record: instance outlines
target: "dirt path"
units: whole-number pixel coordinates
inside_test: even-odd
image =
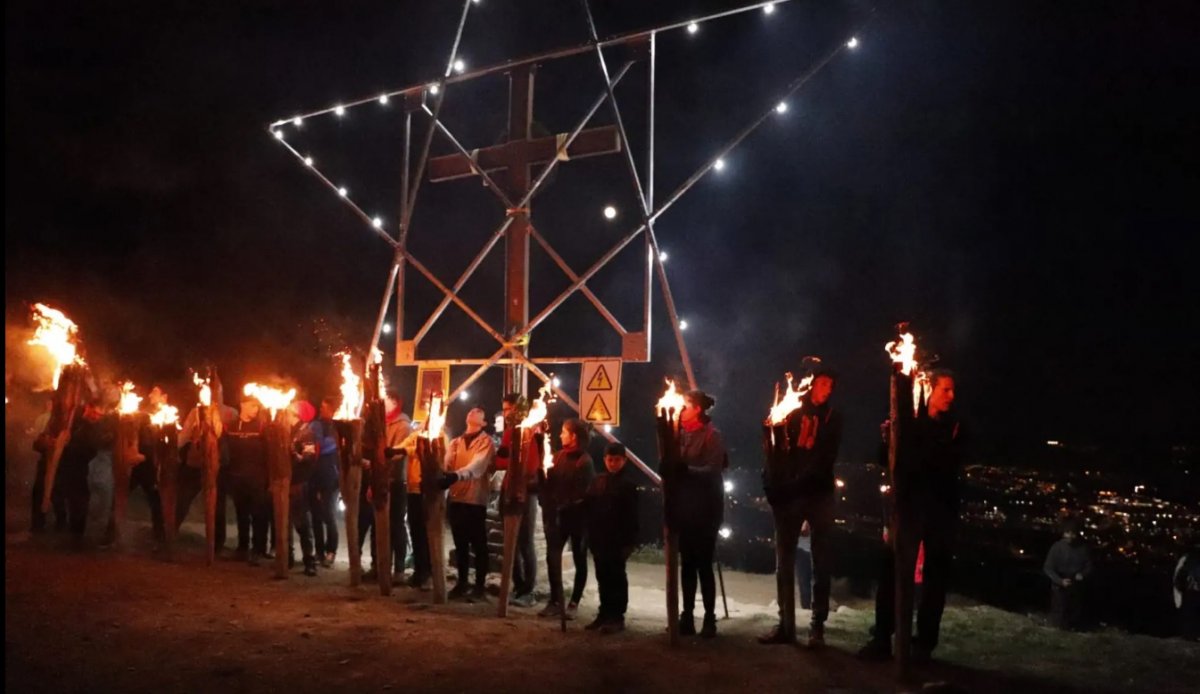
[[[636,565],[628,632],[606,637],[581,630],[582,622],[571,623],[568,634],[559,633],[557,621],[539,620],[531,610],[514,609],[511,619],[496,619],[494,604],[429,606],[429,594],[400,588],[385,599],[372,587],[348,588],[345,570],[326,571],[313,580],[297,572],[285,582],[271,580],[268,566],[256,569],[226,560],[205,568],[199,550],[185,546],[174,563],[154,558],[144,546],[124,551],[66,551],[54,543],[10,537],[6,547],[6,684],[10,691],[330,691],[331,686],[366,691],[396,690],[485,692],[574,691],[856,691],[892,691],[889,665],[863,665],[848,654],[861,637],[862,620],[835,614],[830,624],[831,649],[817,655],[791,648],[757,646],[752,637],[773,622],[768,605],[731,603],[734,619],[720,622],[721,636],[711,641],[689,639],[678,649],[669,649],[663,632],[662,593],[655,588],[662,567]],[[1052,691],[1052,687],[1000,678],[994,674],[936,665],[929,677],[961,683],[971,691]],[[742,597],[754,596],[767,576],[726,575]],[[595,594],[588,594],[580,616],[589,620],[595,611]]]

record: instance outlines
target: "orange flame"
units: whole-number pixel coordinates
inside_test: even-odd
[[[684,395],[677,390],[675,380],[667,378],[665,381],[668,387],[655,406],[656,412],[663,414],[669,414],[677,421],[685,404]]]
[[[133,392],[134,384],[129,381],[124,381],[121,386],[121,393],[118,410],[119,414],[124,415],[128,415],[137,414],[142,397]]]
[[[912,375],[917,366],[916,357],[916,344],[912,333],[904,333],[899,336],[899,340],[890,342],[886,345],[885,349],[894,363],[900,364],[902,373],[906,375]]]
[[[803,403],[802,399],[811,389],[813,378],[812,374],[805,377],[798,383],[793,386],[793,374],[789,372],[786,376],[787,385],[781,398],[777,383],[776,388],[775,401],[769,412],[768,421],[771,426],[782,424],[792,412],[801,408]]]
[[[212,395],[210,379],[206,378],[201,378],[198,373],[193,372],[193,382],[199,388],[198,399],[198,404],[206,407],[211,406]]]
[[[256,398],[270,413],[273,420],[280,411],[286,410],[294,399],[297,393],[295,387],[287,391],[254,383],[247,383],[242,390],[245,395]]]
[[[432,394],[428,410],[428,421],[423,434],[426,439],[433,440],[441,436],[445,421],[445,405],[443,396],[440,392]]]
[[[84,361],[77,353],[77,325],[60,311],[39,302],[33,305],[33,318],[37,325],[33,338],[27,344],[46,348],[54,362],[54,370],[52,380],[52,388],[57,389],[64,366],[71,364],[84,365]]]
[[[360,417],[364,398],[362,387],[362,380],[353,370],[351,366],[351,356],[347,351],[338,355],[342,360],[342,366],[341,370],[342,382],[340,389],[342,397],[341,403],[334,417],[338,420],[352,420]]]
[[[156,410],[150,416],[150,422],[152,426],[164,427],[173,423],[178,429],[178,409],[173,406],[165,404],[159,404]]]
[[[550,378],[539,390],[537,399],[532,401],[529,411],[526,416],[518,426],[523,429],[529,429],[545,421],[548,415],[548,404],[554,400],[553,389],[553,373]]]

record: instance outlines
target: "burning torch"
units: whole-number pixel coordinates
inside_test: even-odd
[[[43,498],[41,502],[43,512],[48,513],[52,507],[51,500],[58,467],[64,450],[70,439],[76,414],[85,397],[84,389],[89,387],[85,360],[78,354],[78,326],[59,310],[40,303],[34,304],[32,317],[36,325],[34,336],[27,343],[32,346],[40,346],[48,352],[53,364],[51,387],[55,392],[50,419],[46,431],[51,438],[45,473]]]
[[[895,647],[897,678],[902,681],[908,678],[911,649],[914,567],[909,565],[901,544],[901,529],[905,524],[901,500],[904,492],[901,476],[896,473],[905,464],[907,431],[915,419],[914,384],[918,387],[921,379],[915,377],[917,370],[917,344],[906,323],[896,325],[897,339],[888,343],[885,349],[891,360],[888,436],[888,469],[892,487],[893,501],[889,532],[892,544],[895,564]]]
[[[377,580],[381,595],[389,596],[391,592],[392,574],[392,562],[386,558],[391,557],[390,534],[390,488],[393,472],[393,460],[387,455],[386,406],[383,399],[382,376],[382,360],[374,355],[367,370],[362,413],[363,424],[361,457],[367,461],[371,469],[370,490],[374,514],[376,549],[377,563]]]
[[[674,492],[677,478],[684,468],[682,457],[680,424],[681,414],[685,401],[674,380],[666,379],[667,389],[655,406],[664,507],[664,548],[666,556],[666,587],[668,628],[670,644],[674,646],[679,644],[679,568],[678,535],[670,528],[674,511]]]
[[[446,452],[443,435],[446,413],[446,405],[443,392],[433,392],[427,405],[428,419],[426,427],[418,435],[415,452],[421,471],[421,490],[425,514],[432,573],[433,603],[445,605],[447,598],[445,579],[444,519],[445,515],[446,495],[441,483]]]
[[[177,408],[160,401],[154,412],[150,412],[150,424],[154,438],[153,453],[164,522],[164,538],[167,552],[170,553],[176,533],[176,509],[178,493],[178,474],[180,462],[178,444],[179,425]]]
[[[291,531],[289,515],[290,509],[290,492],[292,473],[292,416],[290,407],[296,395],[296,389],[283,390],[248,382],[243,389],[243,393],[258,400],[269,415],[269,421],[265,429],[265,441],[270,493],[272,498],[275,527],[275,579],[286,579],[288,574],[287,540]]]
[[[360,584],[362,575],[361,554],[361,545],[357,542],[362,478],[362,442],[363,422],[362,415],[364,396],[362,380],[352,369],[350,352],[344,352],[337,355],[341,362],[341,402],[334,417],[341,460],[341,492],[346,508],[344,517],[350,557],[350,583],[352,587]]]
[[[114,494],[112,511],[108,531],[109,540],[115,544],[121,540],[127,515],[130,480],[133,468],[145,460],[145,456],[138,451],[138,432],[139,428],[138,411],[142,398],[134,392],[134,383],[127,381],[122,383],[118,412],[118,421],[113,453]]]

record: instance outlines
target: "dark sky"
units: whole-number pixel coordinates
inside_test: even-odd
[[[1047,437],[1138,452],[1129,462],[1154,461],[1167,444],[1196,439],[1200,369],[1196,361],[1198,196],[1197,5],[1189,2],[1004,2],[882,3],[855,52],[842,55],[792,99],[786,116],[771,120],[659,220],[658,231],[701,384],[720,400],[714,415],[736,449],[735,463],[756,464],[756,431],[775,381],[807,354],[822,354],[842,371],[839,399],[848,416],[845,458],[866,458],[886,407],[885,343],[896,320],[911,320],[920,340],[960,374],[959,398],[982,456],[1019,463]],[[367,341],[390,258],[389,250],[263,130],[274,119],[434,78],[446,57],[458,2],[61,2],[6,3],[6,138],[5,273],[7,322],[19,325],[27,301],[59,304],[81,324],[90,354],[111,373],[170,381],[206,358],[220,364],[232,382],[282,374],[321,394],[335,374],[325,359],[331,347]],[[660,37],[657,184],[660,200],[819,56],[863,24],[866,3],[792,2],[768,17],[757,12]],[[288,137],[368,210],[394,222],[398,207],[400,110],[364,106],[340,120],[324,115]],[[633,203],[619,156],[565,164],[535,204],[534,220],[578,271],[586,267],[632,223]],[[503,212],[477,181],[425,185],[412,231],[412,248],[447,282],[464,267]],[[585,39],[585,26],[576,3],[483,1],[469,19],[461,53],[475,66]],[[537,121],[550,132],[568,131],[601,86],[593,57],[541,66]],[[658,297],[653,365],[627,365],[623,432],[644,455],[654,451],[644,417],[663,374],[681,372]],[[504,82],[496,77],[449,90],[444,118],[469,148],[493,144],[504,129]],[[587,302],[577,296],[534,337],[534,353],[615,352],[617,343]],[[608,35],[742,3],[596,2],[600,34]],[[628,327],[640,322],[636,250],[593,282]],[[431,355],[488,349],[488,339],[453,309],[423,345]],[[637,67],[618,91],[638,156],[644,151],[644,71]],[[464,293],[500,324],[498,252]],[[567,284],[538,251],[534,251],[533,312]],[[407,331],[412,332],[439,297],[413,274]],[[607,224],[599,211],[609,201],[623,209],[621,219]],[[496,402],[498,374],[475,393]],[[411,385],[412,371],[396,370],[393,380]]]

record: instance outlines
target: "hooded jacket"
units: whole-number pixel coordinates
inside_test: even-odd
[[[457,473],[460,480],[449,487],[449,501],[453,503],[463,503],[483,506],[487,506],[490,489],[487,478],[490,474],[495,453],[494,441],[483,430],[470,434],[464,434],[452,440],[447,450],[444,467],[446,471]]]

